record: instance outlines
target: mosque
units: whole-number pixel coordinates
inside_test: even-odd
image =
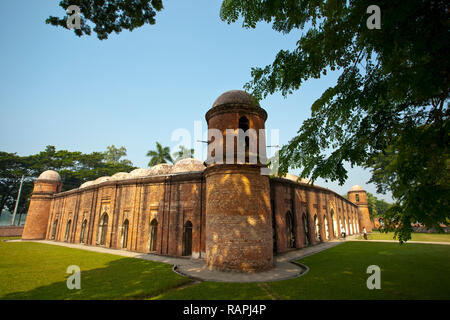
[[[103,177],[82,184],[79,188],[61,192],[62,183],[58,173],[51,170],[43,172],[35,182],[22,239],[43,239],[164,255],[204,259],[208,267],[220,270],[243,272],[256,272],[272,268],[276,254],[309,246],[339,238],[343,227],[348,235],[362,232],[364,226],[369,233],[373,227],[369,215],[366,192],[359,186],[351,187],[347,199],[331,190],[311,184],[306,180],[289,174],[284,178],[262,174],[265,167],[265,139],[260,133],[265,127],[267,113],[248,93],[238,90],[232,90],[224,93],[216,99],[206,116],[208,127],[216,135],[208,138],[208,159],[204,162],[194,159],[184,159],[173,164],[160,164],[147,169],[136,169],[129,173],[121,172],[109,177]],[[232,135],[238,132],[254,132],[255,148],[249,146],[249,135],[245,136],[244,158],[239,157],[239,151],[225,162],[220,158],[229,150],[240,151]]]

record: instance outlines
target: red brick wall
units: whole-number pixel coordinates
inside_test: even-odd
[[[24,228],[23,226],[0,226],[0,237],[10,237],[21,236]]]

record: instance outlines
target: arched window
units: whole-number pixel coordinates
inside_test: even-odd
[[[70,219],[67,224],[66,229],[64,241],[68,241],[70,233],[71,221]]]
[[[127,248],[128,235],[129,223],[128,219],[126,219],[123,224],[122,226],[121,239],[121,244],[122,248]]]
[[[309,228],[307,215],[304,213],[303,212],[302,220],[303,224],[304,236],[304,245],[309,245],[310,239]]]
[[[247,117],[243,116],[239,119],[239,123],[238,126],[240,127],[238,128],[243,130],[244,134],[249,130],[249,121]],[[244,142],[245,146],[245,162],[248,162],[249,160],[249,138],[246,134]],[[239,138],[238,141],[241,141]]]
[[[317,215],[314,215],[314,219],[315,231],[316,240],[319,241],[320,241],[319,224]]]
[[[183,234],[182,253],[183,256],[188,256],[192,255],[192,223],[189,221],[187,221],[184,226]]]
[[[97,242],[101,245],[105,245],[106,241],[106,237],[108,224],[108,217],[107,213],[104,213],[101,218],[100,220],[98,236]]]
[[[289,210],[286,214],[286,222],[287,242],[287,247],[290,248],[295,248],[295,222],[292,214]]]
[[[149,250],[150,252],[154,252],[156,251],[157,231],[158,223],[156,219],[153,219],[150,224],[149,235]]]
[[[360,200],[359,194],[355,194],[356,202],[359,202]]]
[[[54,240],[56,235],[57,226],[58,222],[58,220],[56,219],[53,224],[51,236],[51,240]]]
[[[326,215],[324,215],[323,219],[324,223],[324,227],[325,231],[326,239],[329,240],[329,231],[327,219]]]
[[[80,243],[85,243],[85,239],[84,241],[85,236],[85,232],[87,224],[87,220],[85,219],[82,224],[81,228],[80,237]]]

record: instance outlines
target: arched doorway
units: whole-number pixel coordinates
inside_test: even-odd
[[[56,233],[58,221],[57,218],[54,222],[52,229],[51,240],[55,240]]]
[[[68,241],[70,233],[71,221],[70,219],[67,224],[66,229],[64,241]]]
[[[292,214],[289,210],[286,214],[286,222],[287,242],[287,247],[290,248],[295,248],[295,222]]]
[[[101,218],[100,221],[99,227],[98,238],[97,243],[101,245],[105,245],[106,241],[106,237],[108,224],[108,217],[107,213],[104,213]]]
[[[156,251],[157,235],[157,231],[158,223],[156,219],[153,219],[150,224],[149,235],[149,250],[150,252],[154,252]]]
[[[80,237],[80,243],[85,243],[85,239],[84,241],[85,236],[85,232],[87,224],[87,220],[85,219],[82,224],[81,228]]]
[[[192,223],[189,221],[187,221],[184,226],[183,234],[182,253],[183,256],[188,256],[192,255]]]
[[[320,235],[319,228],[319,224],[317,215],[314,215],[314,219],[315,231],[315,236],[317,241],[320,241]]]
[[[129,226],[129,222],[127,218],[122,225],[121,240],[121,247],[123,248],[127,248],[128,234]]]
[[[310,243],[310,237],[308,221],[307,215],[304,213],[303,212],[302,219],[304,234],[304,245],[309,245]]]
[[[334,213],[333,209],[331,212],[331,217],[333,224],[333,233],[335,238],[338,238],[339,230],[338,231],[338,226],[336,216]]]
[[[329,240],[329,228],[327,218],[325,214],[323,220],[324,221],[324,225],[326,240]]]

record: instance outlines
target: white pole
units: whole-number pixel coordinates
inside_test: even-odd
[[[14,225],[15,216],[17,211],[19,201],[22,187],[24,176],[23,174],[22,176],[20,186],[16,202],[15,207],[13,214],[12,221],[11,220],[11,225]]]

